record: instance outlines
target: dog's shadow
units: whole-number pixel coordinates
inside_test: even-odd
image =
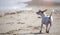
[[[30,33],[35,35],[40,34],[46,34],[44,33]]]
[[[46,33],[23,33],[25,34],[20,34],[23,35],[32,34],[35,35],[44,34]]]

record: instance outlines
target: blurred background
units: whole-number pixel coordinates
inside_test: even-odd
[[[56,7],[60,6],[60,0],[0,0],[0,10],[3,10],[1,11],[6,10],[17,10],[15,9],[20,10],[31,10],[32,9],[31,6],[49,6],[47,7],[54,6],[58,6]]]
[[[59,6],[60,4],[60,0],[33,0],[29,3],[32,5],[36,5],[39,6],[37,5],[42,6],[42,5],[45,6]]]

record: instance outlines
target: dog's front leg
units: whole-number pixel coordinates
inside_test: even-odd
[[[41,27],[40,33],[42,33],[42,30],[43,24],[42,22]]]
[[[49,33],[48,28],[48,24],[46,24],[46,33]]]

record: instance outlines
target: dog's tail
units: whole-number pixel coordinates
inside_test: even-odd
[[[51,19],[52,13],[54,12],[51,12],[49,19]]]
[[[52,16],[52,12],[51,11],[50,18]]]
[[[54,8],[50,15],[49,20],[51,18],[53,11],[54,13]]]
[[[54,8],[50,15],[49,19],[51,19],[52,13],[54,12]]]
[[[52,13],[52,11],[49,18],[50,19],[51,19]]]

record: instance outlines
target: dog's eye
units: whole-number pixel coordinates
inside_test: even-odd
[[[41,13],[43,13],[42,11]]]

